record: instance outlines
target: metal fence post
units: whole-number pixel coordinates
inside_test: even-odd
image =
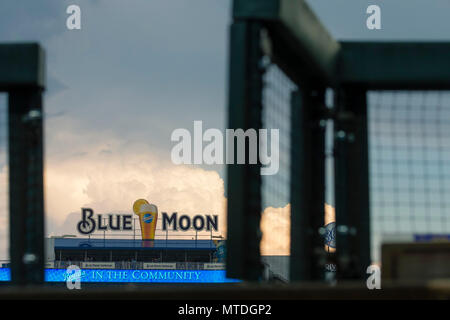
[[[291,139],[292,143],[291,154],[291,248],[290,281],[318,280],[323,278],[323,270],[325,262],[325,253],[322,238],[318,230],[323,226],[325,197],[325,127],[321,121],[320,111],[324,103],[324,91],[320,89],[303,88],[293,93],[291,101],[291,112],[292,126]]]
[[[336,215],[336,233],[338,273],[338,279],[361,279],[365,277],[366,268],[370,265],[370,225],[369,202],[369,178],[368,153],[367,113],[366,90],[358,87],[344,87],[339,90],[336,97],[336,103],[338,110],[335,128],[335,169]]]
[[[42,90],[38,88],[13,89],[9,93],[9,175],[10,233],[11,280],[13,284],[39,284],[44,282],[44,214],[43,191],[43,163]]]
[[[261,180],[259,164],[248,164],[249,147],[246,142],[246,164],[229,164],[227,174],[228,207],[227,212],[227,276],[247,280],[257,280],[261,278],[263,269],[260,258],[260,247],[261,234],[259,225],[261,216]],[[262,75],[261,64],[262,52],[260,40],[260,34],[262,27],[261,23],[254,21],[245,20],[234,22],[231,27],[229,85],[229,111],[228,128],[246,130],[252,128],[256,130],[261,129],[262,93]],[[236,144],[234,153],[236,156]]]

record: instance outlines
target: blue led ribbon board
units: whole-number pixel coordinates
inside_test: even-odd
[[[81,282],[100,283],[163,283],[228,283],[239,282],[239,280],[226,278],[225,270],[135,270],[124,270],[102,269],[81,269]],[[45,280],[48,282],[66,282],[68,274],[66,269],[45,269]],[[9,268],[0,268],[0,281],[10,281],[10,272]]]

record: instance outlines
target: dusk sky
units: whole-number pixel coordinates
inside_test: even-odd
[[[170,140],[172,130],[179,128],[193,129],[193,120],[202,120],[204,128],[217,128],[224,131],[226,125],[228,28],[231,20],[229,0],[105,0],[65,1],[51,0],[29,1],[1,0],[0,5],[0,42],[38,41],[45,49],[47,56],[47,90],[45,94],[45,171],[46,231],[48,235],[75,234],[75,224],[80,219],[80,207],[91,207],[98,213],[131,212],[134,199],[145,198],[157,205],[160,211],[175,211],[191,214],[220,214],[220,233],[225,234],[225,214],[226,203],[224,166],[173,165],[170,159],[170,151],[174,144]],[[412,0],[382,1],[350,0],[337,1],[323,0],[308,1],[334,38],[342,40],[407,40],[450,41],[450,0]],[[382,11],[382,30],[369,31],[366,27],[366,8],[371,4],[380,4]],[[82,30],[66,30],[66,7],[71,4],[80,5],[82,14]],[[7,259],[7,208],[2,204],[0,208],[0,259]],[[3,130],[0,134],[0,180],[2,203],[6,197],[5,137]],[[271,241],[273,247],[267,246],[267,253],[284,253],[287,245],[280,235],[281,242]],[[287,225],[287,216],[281,207],[280,219],[272,217],[266,228]],[[5,96],[0,98],[0,110],[5,111]],[[4,124],[4,114],[1,114],[0,124]]]

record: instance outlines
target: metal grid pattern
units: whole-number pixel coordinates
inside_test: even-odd
[[[291,134],[291,93],[297,89],[295,84],[287,77],[279,67],[274,64],[269,63],[266,57],[266,64],[267,64],[263,78],[263,98],[262,121],[262,128],[267,129],[270,137],[270,129],[277,129],[279,133],[279,168],[277,173],[272,175],[262,175],[261,196],[263,215],[263,225],[270,226],[271,230],[266,230],[266,235],[263,234],[263,242],[262,254],[273,254],[274,251],[278,254],[289,254],[290,210],[290,180]],[[271,150],[268,146],[269,154],[273,155],[276,150]],[[265,246],[270,248],[263,249]],[[268,144],[270,147],[270,138]],[[266,242],[270,241],[270,245]]]
[[[450,217],[449,212],[450,204],[450,91],[370,91],[368,95],[369,154],[372,239],[372,256],[375,261],[379,261],[380,242],[388,240],[413,240],[414,236],[434,234],[450,234]]]
[[[325,148],[324,152],[325,160],[325,207],[324,224],[326,232],[323,236],[325,244],[325,250],[329,253],[335,252],[335,226],[336,222],[335,215],[335,201],[334,168],[334,121],[330,119],[322,120],[322,121],[325,126]],[[331,88],[326,91],[325,98],[326,108],[331,111],[334,106],[334,92]],[[335,265],[327,264],[326,268],[330,270],[335,270]]]
[[[9,258],[8,250],[9,236],[8,232],[9,220],[9,200],[8,181],[9,177],[8,172],[8,109],[7,94],[3,93],[0,93],[0,226],[1,224],[0,233],[0,259],[4,260]]]

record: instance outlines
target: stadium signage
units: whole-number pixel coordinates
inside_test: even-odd
[[[199,215],[195,215],[192,219],[187,215],[182,215],[178,217],[178,215],[175,211],[171,216],[164,212],[162,214],[163,223],[162,221],[162,229],[167,230],[171,227],[173,231],[181,230],[186,231],[192,228],[198,231],[206,230],[207,231],[212,231],[210,230],[218,231],[218,215],[204,215],[206,216]]]
[[[224,270],[122,270],[100,269],[82,269],[80,276],[81,283],[170,283],[212,283],[239,282],[239,280],[227,278]],[[67,280],[72,274],[65,269],[45,269],[45,282],[67,282]],[[0,282],[11,281],[10,268],[0,268]]]
[[[225,263],[204,263],[204,270],[225,270]]]
[[[81,265],[82,268],[91,269],[114,269],[115,267],[115,262],[82,262]]]
[[[143,263],[143,269],[154,269],[159,270],[157,269],[164,270],[175,270],[176,268],[176,263]]]
[[[77,227],[78,232],[82,234],[92,234],[95,230],[99,231],[114,230],[112,231],[124,230],[132,230],[132,223],[133,215],[119,214],[115,215],[111,214],[106,215],[106,219],[101,213],[94,216],[94,210],[90,208],[81,208],[81,220],[78,222]],[[177,211],[169,215],[164,212],[162,214],[162,230],[165,231],[169,230],[174,231],[186,231],[192,229],[196,231],[200,231],[204,230],[209,231],[218,231],[218,215],[196,215],[192,218],[187,215],[178,215]],[[147,223],[142,223],[141,230],[145,230]],[[154,229],[150,238],[153,239],[154,235]],[[156,227],[156,223],[152,223],[154,224],[153,229]],[[157,217],[155,215],[155,222]]]
[[[107,214],[106,224],[105,220],[102,214],[98,214],[95,220],[93,210],[89,208],[82,208],[82,216],[81,221],[78,222],[77,227],[78,232],[82,234],[90,234],[96,230],[100,231],[113,230],[132,230],[132,215],[117,215]]]

